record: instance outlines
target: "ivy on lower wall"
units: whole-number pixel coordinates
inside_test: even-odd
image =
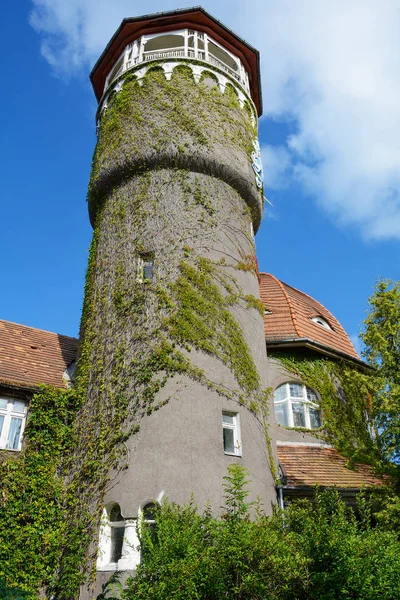
[[[65,507],[66,491],[62,475],[63,462],[71,447],[71,437],[75,414],[79,404],[73,391],[43,387],[32,397],[27,425],[25,431],[23,452],[16,454],[5,453],[0,462],[0,581],[4,580],[11,597],[11,590],[15,588],[16,597],[38,598],[39,590],[50,587],[56,570],[65,529]],[[19,591],[26,592],[26,596],[18,595]]]
[[[95,575],[94,567],[97,549],[98,529],[104,494],[110,475],[110,469],[125,469],[125,442],[133,434],[141,418],[161,408],[169,399],[157,400],[160,391],[173,376],[185,376],[246,407],[262,421],[269,451],[268,420],[268,391],[263,390],[258,372],[241,327],[231,313],[230,308],[235,304],[253,312],[259,320],[259,310],[240,289],[234,276],[227,273],[225,267],[201,256],[193,256],[193,251],[185,247],[176,280],[163,283],[159,281],[138,284],[127,275],[127,266],[116,260],[114,287],[110,292],[108,278],[102,289],[96,281],[96,265],[100,259],[98,237],[96,232],[90,255],[81,332],[81,355],[77,371],[77,393],[85,400],[74,431],[75,439],[69,462],[71,468],[66,496],[66,528],[57,569],[50,589],[58,600],[70,600],[76,597],[80,585]],[[190,358],[193,349],[216,357],[230,369],[237,382],[237,389],[230,389],[214,382]],[[136,342],[144,349],[139,355],[131,354],[118,335],[107,357],[113,366],[109,374],[105,373],[103,351],[108,333],[116,322],[120,331],[129,330],[137,332]],[[147,334],[142,334],[146,327],[145,315],[149,313],[151,322],[153,311],[156,317],[151,330],[151,343]],[[104,306],[111,319],[109,325],[98,326]],[[90,377],[96,377],[95,391],[90,391]],[[125,217],[124,212],[119,211],[120,226]],[[275,476],[272,456],[270,451],[271,470]]]
[[[320,355],[301,355],[297,353],[271,353],[270,357],[279,361],[288,371],[296,376],[306,385],[317,391],[321,399],[322,427],[318,430],[313,430],[312,435],[320,438],[330,443],[343,455],[349,459],[349,467],[354,462],[359,461],[372,464],[379,468],[384,467],[377,440],[373,433],[372,402],[382,384],[381,380],[371,371],[362,371],[354,365],[345,361],[329,359]]]

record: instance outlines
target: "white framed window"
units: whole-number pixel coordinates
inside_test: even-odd
[[[316,316],[311,318],[312,322],[313,322],[327,329],[332,331],[332,327],[329,324],[323,317],[319,316]]]
[[[97,570],[116,570],[118,567],[118,561],[122,558],[125,529],[125,520],[121,513],[120,506],[116,503],[104,507],[100,526],[99,539],[99,548],[97,560]]]
[[[321,425],[321,416],[319,400],[317,394],[310,388],[298,382],[288,382],[279,386],[274,393],[274,403],[275,417],[278,424],[289,427],[297,427],[309,429],[318,429]]]
[[[223,437],[223,445],[225,454],[240,456],[242,455],[242,449],[240,431],[239,415],[237,413],[227,412],[223,411],[222,415]]]
[[[15,450],[21,450],[22,442],[22,437],[25,425],[26,415],[26,405],[24,401],[16,399],[0,397],[0,449]]]
[[[122,555],[122,551],[125,528],[125,520],[122,515],[119,505],[115,504],[109,512],[110,536],[110,563],[115,564],[121,559]]]

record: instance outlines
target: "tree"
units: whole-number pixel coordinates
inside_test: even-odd
[[[140,533],[142,553],[142,560],[135,577],[128,580],[123,596],[124,600],[225,600],[242,600],[264,598],[271,600],[303,598],[303,581],[306,577],[305,561],[298,550],[287,542],[282,535],[282,527],[280,518],[278,528],[274,521],[268,519],[257,509],[254,521],[250,519],[249,511],[252,507],[246,500],[247,471],[238,465],[231,465],[225,478],[225,495],[226,511],[221,520],[213,517],[209,506],[200,516],[193,503],[182,507],[175,504],[164,503],[156,517],[157,525],[155,533],[143,527]],[[292,590],[298,590],[295,596],[291,595]]]
[[[2,579],[0,579],[0,598],[3,600],[28,600],[29,595],[28,593],[14,587],[12,588],[8,587]]]
[[[369,300],[369,313],[364,322],[364,330],[361,335],[366,347],[362,354],[376,370],[377,377],[381,378],[381,390],[373,401],[373,413],[379,433],[379,441],[384,457],[397,461],[400,457],[400,283],[389,280],[382,280],[377,283],[374,293]]]

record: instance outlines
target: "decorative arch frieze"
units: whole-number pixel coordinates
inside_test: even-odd
[[[179,59],[181,60],[166,61],[162,62],[158,61],[150,61],[136,69],[134,68],[124,72],[117,81],[114,81],[107,89],[99,105],[97,120],[97,132],[99,128],[99,121],[107,108],[110,96],[113,92],[117,93],[121,91],[124,81],[124,76],[128,73],[134,73],[137,79],[138,84],[142,86],[144,78],[149,70],[154,67],[154,62],[158,66],[162,68],[167,81],[170,81],[175,68],[182,65],[189,67],[192,71],[195,82],[199,84],[203,72],[211,72],[216,78],[218,88],[222,95],[225,93],[227,85],[232,86],[237,94],[240,107],[244,109],[246,101],[250,103],[253,109],[251,116],[252,123],[255,128],[257,122],[256,115],[256,109],[251,98],[237,83],[234,79],[224,74],[209,64],[199,64],[194,62],[189,59]]]

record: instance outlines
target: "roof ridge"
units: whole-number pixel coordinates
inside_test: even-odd
[[[69,336],[55,332],[50,331],[39,328],[26,325],[19,323],[14,322],[3,319],[0,319],[0,323],[15,325],[19,327],[23,327],[23,328],[41,332],[70,339],[72,340],[79,341],[78,338],[72,337],[74,336]]]
[[[270,273],[266,273],[264,274],[270,277],[276,281],[281,289],[287,301],[289,307],[290,313],[295,331],[301,339],[302,335],[299,329],[297,322],[296,314],[291,300],[289,296],[284,288],[284,286],[283,282]]]

